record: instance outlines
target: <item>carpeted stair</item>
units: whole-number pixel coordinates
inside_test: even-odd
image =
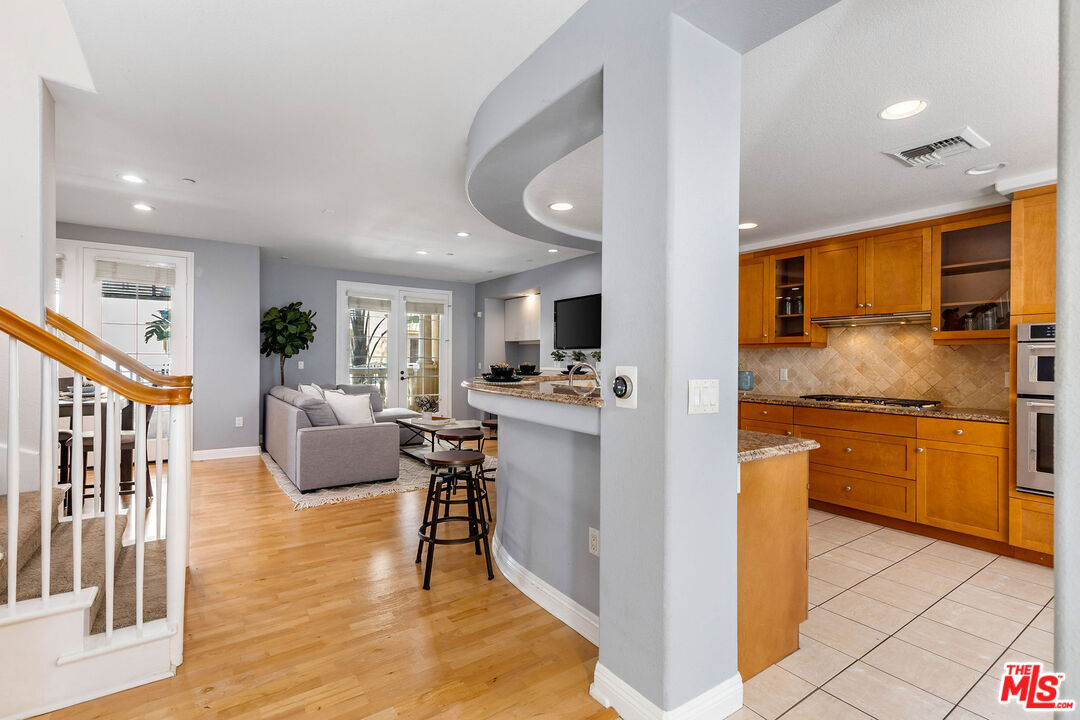
[[[17,600],[24,600],[41,596],[40,515],[40,499],[37,492],[22,493],[20,507]],[[90,611],[92,634],[104,632],[105,620],[104,602],[105,558],[105,521],[103,517],[83,518],[82,544],[82,587],[99,587]],[[115,570],[114,629],[135,625],[135,546],[122,546],[121,539],[128,524],[128,515],[118,514],[116,518],[115,539]],[[165,617],[166,599],[165,576],[165,541],[145,542],[144,621]],[[55,512],[51,539],[50,592],[55,595],[73,590],[73,522],[61,522]],[[0,566],[3,576],[0,586],[0,606],[6,604],[6,558]],[[6,544],[6,506],[0,501],[0,535]],[[64,490],[56,490],[54,494],[55,504],[59,505]]]

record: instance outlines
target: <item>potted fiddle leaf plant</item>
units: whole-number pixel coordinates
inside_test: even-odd
[[[308,348],[314,337],[317,327],[313,320],[317,312],[310,310],[303,310],[301,300],[279,307],[272,307],[264,313],[260,326],[262,337],[260,352],[267,357],[278,355],[280,359],[280,384],[285,385],[285,362],[289,358]]]

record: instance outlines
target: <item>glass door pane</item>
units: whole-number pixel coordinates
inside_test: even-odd
[[[793,257],[775,259],[775,287],[774,336],[778,338],[802,338],[804,334],[805,288],[805,277],[806,259],[804,254]]]
[[[442,373],[442,353],[445,306],[442,302],[428,302],[410,299],[406,299],[405,347],[406,407],[417,412],[431,408],[418,403],[419,398],[431,398],[426,402],[442,404],[443,389],[441,381]]]
[[[349,295],[348,302],[349,384],[376,384],[385,402],[391,400],[387,396],[387,382],[389,375],[389,343],[392,324],[390,300],[385,298],[359,297]]]
[[[940,316],[934,319],[935,325],[945,332],[989,330],[1007,330],[1010,324],[1011,222],[997,222],[990,224],[941,232],[941,271]]]

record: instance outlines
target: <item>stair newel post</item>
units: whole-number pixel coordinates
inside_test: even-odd
[[[103,433],[102,402],[104,401],[103,386],[95,381],[94,388],[93,442],[94,468],[95,477],[94,486],[93,513],[94,517],[103,510],[103,500],[102,489],[107,472],[102,461]],[[100,353],[95,353],[94,356],[100,363],[101,357]],[[80,452],[83,450],[80,442]]]
[[[120,460],[120,422],[119,405],[116,392],[110,389],[107,393],[107,427],[106,432],[107,460],[104,475],[105,525],[105,632],[107,639],[112,637],[114,623],[115,579],[115,534],[118,492],[118,480]],[[95,465],[99,466],[100,462],[95,459]]]
[[[84,500],[83,496],[85,483],[84,474],[82,427],[83,411],[82,375],[75,373],[73,379],[73,406],[71,424],[72,434],[70,460],[71,464],[70,483],[72,523],[73,590],[76,594],[81,591],[82,557],[82,516]]]
[[[17,554],[18,542],[20,475],[19,469],[20,458],[19,407],[20,403],[19,390],[18,341],[9,335],[8,397],[7,476],[7,503],[8,537],[7,548],[8,596],[7,603],[9,612],[14,612],[16,596],[16,581],[18,566]]]
[[[146,405],[138,402],[135,406],[135,442],[134,499],[130,513],[134,515],[135,525],[136,560],[136,634],[141,637],[143,632],[144,569],[145,549],[146,495],[147,463],[146,454]]]
[[[171,661],[175,667],[183,662],[184,604],[188,550],[188,526],[190,466],[190,428],[191,404],[170,406],[168,489],[166,520],[168,531],[166,538],[167,616],[170,629],[176,630],[171,639]]]
[[[57,436],[54,412],[58,404],[58,389],[56,379],[56,362],[42,353],[41,358],[41,386],[39,470],[41,583],[41,596],[44,602],[50,598],[52,512],[52,493],[56,480],[56,468],[55,451]]]
[[[163,519],[161,510],[163,498],[162,493],[162,478],[163,462],[162,457],[164,453],[162,406],[155,406],[153,413],[155,424],[155,482],[154,491],[155,525],[156,539],[161,539],[165,537],[162,523]]]

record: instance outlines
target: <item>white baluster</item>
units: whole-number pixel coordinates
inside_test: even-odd
[[[14,612],[18,563],[17,559],[19,510],[20,478],[19,387],[18,342],[14,337],[9,337],[8,418],[7,457],[7,509],[8,529],[7,548],[8,594],[7,603],[9,612]]]
[[[156,538],[161,539],[165,537],[162,523],[164,519],[161,511],[163,500],[162,490],[163,462],[162,457],[164,452],[163,431],[163,420],[162,415],[164,406],[156,406],[153,413],[156,427],[155,456],[155,492],[154,497]]]
[[[133,473],[134,491],[134,500],[129,515],[129,523],[133,514],[135,522],[136,564],[136,632],[139,637],[143,633],[144,566],[146,506],[146,479],[147,471],[146,448],[146,406],[139,402],[135,407],[134,427],[135,431],[135,468]]]
[[[76,373],[73,378],[73,393],[71,459],[71,506],[73,529],[73,590],[77,593],[81,591],[82,546],[82,530],[83,494],[85,471],[83,460],[82,415],[83,411],[82,376]]]
[[[41,581],[41,598],[46,601],[50,596],[51,562],[52,500],[52,493],[56,480],[57,465],[54,452],[57,442],[57,434],[54,418],[55,409],[58,403],[58,389],[55,377],[55,362],[45,355],[41,355],[41,386],[39,472]]]
[[[97,516],[103,508],[101,501],[103,497],[102,490],[106,474],[106,470],[102,461],[102,450],[104,446],[102,408],[102,403],[104,399],[104,389],[100,383],[95,383],[94,401],[93,434],[94,476],[94,492],[92,516]],[[100,354],[95,354],[96,359],[100,362]],[[80,432],[82,427],[80,421]]]
[[[107,448],[107,465],[104,470],[105,528],[105,631],[106,637],[112,637],[114,620],[115,572],[115,532],[118,490],[118,479],[120,460],[119,426],[120,422],[116,391],[108,390],[106,442]],[[95,469],[101,465],[100,459],[95,458]]]
[[[167,516],[166,521],[168,529],[166,549],[167,581],[167,617],[169,626],[176,630],[171,639],[171,661],[175,667],[183,662],[184,606],[188,544],[188,523],[190,464],[190,443],[189,426],[191,406],[186,405],[171,406],[170,413],[168,492]]]

